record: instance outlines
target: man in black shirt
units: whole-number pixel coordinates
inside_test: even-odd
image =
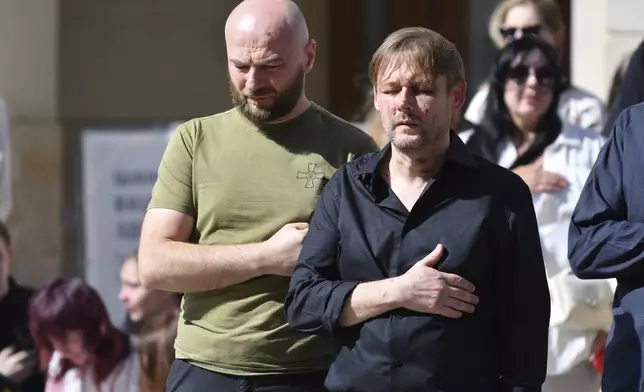
[[[37,368],[37,358],[34,351],[33,342],[28,327],[28,306],[33,290],[18,285],[10,276],[10,269],[13,257],[11,250],[11,240],[9,232],[4,223],[0,221],[0,392],[44,392],[44,376]]]
[[[341,347],[324,383],[328,391],[381,392],[461,392],[540,391],[546,372],[550,302],[537,225],[529,190],[518,176],[471,153],[449,127],[451,113],[463,105],[465,90],[463,63],[453,44],[434,32],[423,28],[406,28],[391,34],[374,55],[370,68],[375,107],[379,111],[390,142],[381,152],[363,156],[338,170],[321,195],[293,275],[286,301],[287,320],[294,328],[307,333],[334,335]]]

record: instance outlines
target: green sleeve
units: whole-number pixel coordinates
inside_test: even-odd
[[[170,209],[195,217],[195,209],[192,183],[193,165],[193,156],[196,136],[195,127],[189,127],[189,123],[180,125],[172,136],[164,153],[159,167],[157,180],[152,191],[152,197],[147,209],[158,208]]]

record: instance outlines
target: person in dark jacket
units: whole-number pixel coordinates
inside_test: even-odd
[[[644,177],[642,173],[644,166],[644,103],[628,107],[621,113],[616,122],[608,141],[601,151],[585,185],[572,216],[569,232],[568,250],[570,263],[573,271],[580,279],[601,279],[616,278],[617,286],[613,307],[613,322],[606,347],[602,392],[639,391],[644,382],[644,199],[641,194],[644,189]]]
[[[31,289],[19,285],[10,277],[10,269],[13,258],[11,250],[11,237],[5,224],[0,221],[0,321],[0,372],[0,392],[40,392],[44,390],[44,377],[37,369],[37,359],[33,351],[33,341],[28,328],[27,312],[29,301],[33,293]]]
[[[602,133],[605,137],[609,135],[617,118],[622,111],[631,106],[639,103],[644,102],[644,42],[643,40],[632,54],[627,68],[613,102],[609,110],[608,116]]]

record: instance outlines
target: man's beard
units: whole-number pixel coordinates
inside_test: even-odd
[[[413,116],[401,116],[385,126],[383,125],[384,131],[392,145],[401,151],[410,153],[423,150],[428,145],[434,143],[437,138],[443,133],[445,129],[449,129],[449,127],[436,124],[436,119],[432,119],[431,123],[423,123],[420,119]],[[420,129],[415,130],[417,131],[416,137],[407,137],[396,133],[397,123],[408,120],[415,122]]]
[[[239,107],[243,115],[254,122],[271,122],[287,115],[294,109],[297,104],[302,93],[304,82],[304,71],[300,70],[295,76],[293,80],[289,83],[284,91],[278,92],[271,88],[264,88],[244,93],[235,87],[229,77],[229,89],[233,104]],[[273,102],[268,106],[263,107],[249,102],[249,97],[260,97],[266,95],[273,95]]]

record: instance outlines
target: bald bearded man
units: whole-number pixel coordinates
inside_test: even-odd
[[[304,17],[293,2],[285,0],[245,0],[228,17],[225,29],[231,95],[235,106],[232,110],[187,122],[178,127],[164,154],[142,229],[139,258],[139,272],[142,283],[149,288],[185,293],[175,347],[176,355],[167,383],[167,391],[236,391],[309,392],[322,391],[326,371],[336,353],[332,342],[291,329],[287,324],[283,305],[292,272],[308,228],[308,222],[321,190],[338,167],[359,155],[377,150],[377,146],[367,135],[308,100],[304,92],[305,75],[312,71],[317,44],[310,38]]]

